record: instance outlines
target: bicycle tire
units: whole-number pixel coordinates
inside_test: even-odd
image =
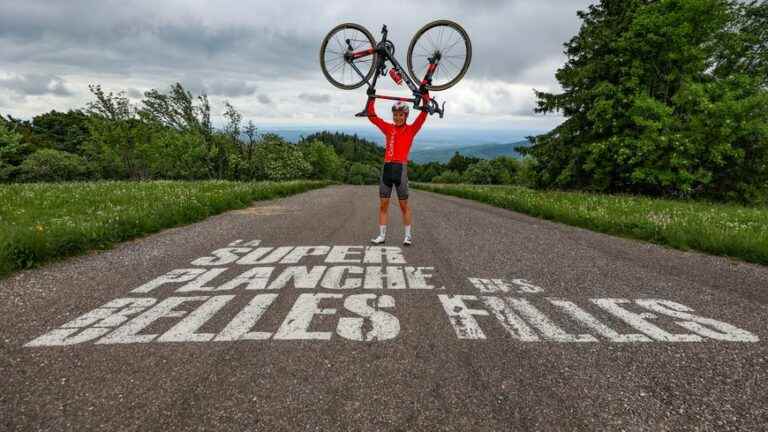
[[[370,80],[374,72],[378,57],[378,53],[371,56],[371,67],[365,76],[365,80],[361,80],[352,84],[348,84],[342,83],[333,78],[327,67],[325,60],[326,50],[329,42],[336,32],[346,29],[351,29],[359,31],[365,35],[371,45],[372,49],[376,47],[375,41],[371,33],[364,27],[358,24],[352,23],[343,23],[333,28],[325,37],[322,42],[319,53],[321,69],[326,79],[333,85],[338,88],[346,90],[352,90],[358,88],[364,84],[366,80]]]
[[[437,85],[426,85],[426,88],[431,91],[438,91],[447,89],[453,86],[461,80],[466,73],[469,67],[471,61],[472,53],[471,41],[467,33],[461,25],[453,21],[447,20],[437,20],[427,24],[418,31],[411,40],[408,50],[407,57],[407,61],[408,71],[414,81],[421,82],[422,78],[417,75],[414,69],[413,50],[420,38],[428,31],[433,28],[441,26],[446,26],[455,30],[459,33],[460,37],[464,40],[466,49],[466,57],[462,66],[459,70],[458,74],[445,84]]]

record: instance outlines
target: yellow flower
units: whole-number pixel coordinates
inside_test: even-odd
[[[41,224],[37,224],[35,227],[36,231],[41,232],[43,232],[45,229],[43,225]]]

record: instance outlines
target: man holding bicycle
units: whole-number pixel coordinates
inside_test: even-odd
[[[411,227],[412,217],[408,201],[407,161],[413,139],[425,122],[427,114],[439,114],[441,119],[444,114],[444,102],[442,108],[435,99],[429,96],[429,91],[439,91],[452,87],[463,77],[469,66],[471,58],[471,43],[465,30],[457,23],[447,20],[436,20],[422,27],[411,40],[407,55],[407,72],[394,57],[395,48],[393,42],[387,39],[388,32],[386,24],[381,28],[382,39],[377,43],[367,29],[359,24],[347,23],[338,25],[327,34],[320,47],[320,64],[323,74],[334,86],[346,90],[352,90],[368,84],[368,101],[365,109],[355,116],[368,118],[385,135],[386,141],[384,164],[380,180],[379,235],[370,241],[376,245],[385,242],[389,202],[393,188],[396,189],[405,227],[404,245],[412,245]],[[376,95],[375,90],[378,77],[386,75],[387,63],[391,64],[389,75],[397,85],[405,84],[414,97],[410,98]],[[393,123],[387,123],[376,115],[374,105],[376,98],[398,101],[393,108]],[[408,103],[413,104],[413,108],[421,111],[412,125],[406,123],[409,110]]]
[[[426,110],[421,111],[414,122],[410,125],[406,124],[409,108],[406,103],[399,101],[392,107],[393,119],[394,124],[386,122],[376,115],[374,106],[375,102],[375,89],[369,89],[368,94],[369,96],[366,109],[369,120],[384,134],[386,140],[384,162],[379,185],[380,204],[379,209],[379,235],[370,241],[375,244],[385,243],[389,203],[393,188],[396,189],[399,204],[403,217],[405,229],[404,245],[408,246],[412,244],[412,236],[411,231],[412,215],[408,200],[408,188],[407,165],[409,152],[414,138],[425,122],[427,115]]]

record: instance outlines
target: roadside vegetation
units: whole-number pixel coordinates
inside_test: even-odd
[[[690,249],[717,255],[727,256],[761,264],[768,264],[768,208],[753,208],[736,205],[662,199],[649,197],[578,192],[545,191],[513,186],[446,185],[415,183],[414,188],[478,201],[534,216],[613,235],[643,240],[684,250]]]
[[[0,185],[0,276],[22,269],[30,268],[51,259],[81,253],[91,249],[105,249],[118,242],[179,225],[188,224],[227,210],[245,207],[255,200],[263,200],[281,197],[329,185],[326,181],[241,182],[217,181],[163,181],[141,182],[115,181],[55,183],[29,183]]]

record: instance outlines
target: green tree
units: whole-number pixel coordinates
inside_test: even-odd
[[[439,175],[433,178],[432,181],[434,183],[440,183],[457,184],[463,182],[462,174],[457,171],[450,170],[446,170]]]
[[[297,146],[292,144],[286,143],[283,139],[276,135],[270,134],[265,134],[262,138],[264,142],[256,147],[254,158],[254,169],[253,167],[254,178],[260,180],[278,180],[300,179],[309,178],[311,171],[311,167]]]
[[[498,167],[486,159],[469,166],[462,175],[462,183],[475,184],[492,184],[496,183],[496,179],[498,176]]]
[[[764,26],[756,35],[747,35],[764,16],[765,3],[745,5],[724,0],[603,0],[578,15],[584,20],[579,33],[565,45],[568,62],[555,74],[564,91],[559,94],[538,92],[538,113],[560,111],[568,119],[549,133],[532,138],[532,145],[521,152],[534,157],[535,182],[538,186],[636,192],[680,196],[702,195],[756,202],[765,200],[768,168],[764,162],[768,153],[765,76],[756,76],[767,40]]]
[[[80,110],[71,110],[67,112],[58,112],[54,110],[34,117],[30,125],[30,137],[28,141],[32,147],[36,149],[51,148],[79,155],[83,151],[82,146],[89,139],[88,115]]]
[[[22,135],[18,133],[10,127],[10,123],[0,117],[0,181],[8,181],[13,179],[17,171],[17,167],[23,160],[27,152],[27,145],[22,142]]]
[[[210,104],[206,94],[195,97],[179,83],[175,83],[169,89],[167,93],[163,93],[156,89],[146,92],[142,104],[142,108],[137,112],[144,121],[175,129],[183,133],[196,134],[204,144],[206,151],[206,158],[209,169],[209,176],[222,178],[227,170],[225,141],[214,139],[214,131],[211,121]]]
[[[474,164],[480,161],[481,159],[475,157],[467,156],[462,155],[457,151],[451,158],[447,163],[447,169],[453,171],[460,173],[464,173],[470,165]]]
[[[356,185],[375,184],[379,182],[380,170],[375,166],[358,162],[352,162],[348,164],[345,180],[346,183]]]
[[[300,145],[300,149],[311,168],[310,173],[310,178],[315,179],[341,180],[343,175],[343,161],[335,152],[332,147],[318,141],[314,141],[309,143]]]
[[[22,180],[29,181],[44,181],[48,182],[61,181],[84,180],[90,177],[89,167],[85,160],[79,156],[65,152],[53,149],[43,149],[37,151],[24,160],[19,169],[19,176]]]

